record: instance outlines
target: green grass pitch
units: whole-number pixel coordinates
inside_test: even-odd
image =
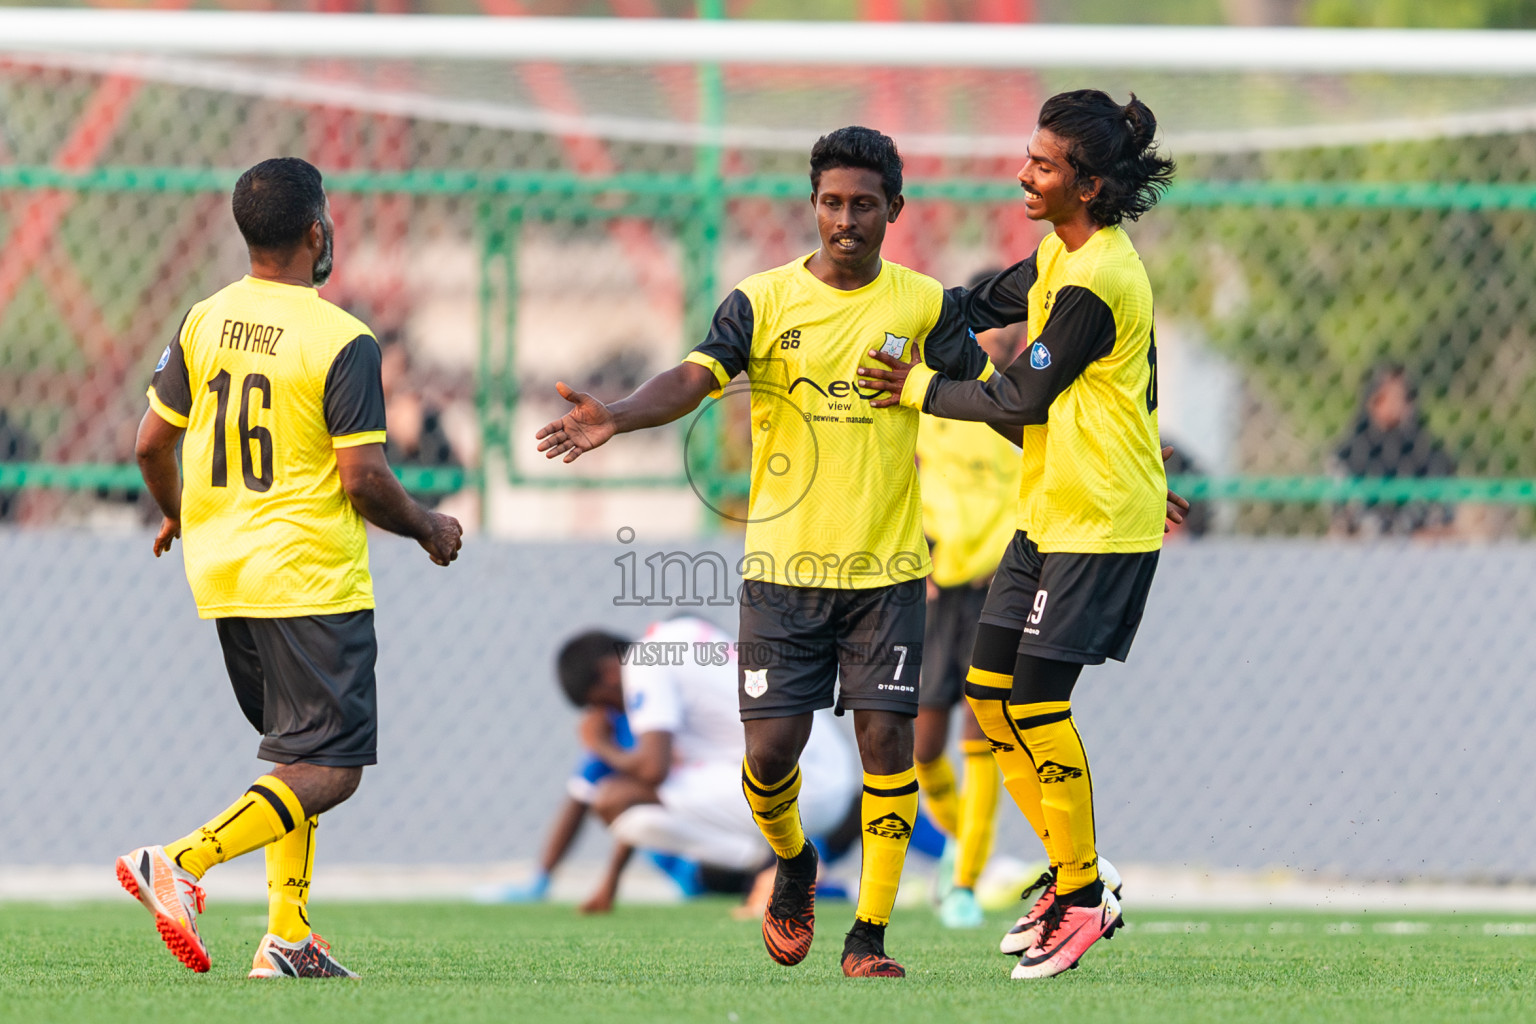
[[[786,1024],[925,1021],[1006,1022],[1331,1021],[1527,1021],[1536,1016],[1536,923],[1480,915],[1269,913],[1130,913],[1131,927],[1093,950],[1080,969],[1044,982],[1013,982],[993,943],[1010,919],[996,914],[980,932],[947,932],[927,909],[899,909],[887,944],[910,970],[906,980],[844,980],[836,960],[852,909],[843,902],[820,906],[818,938],[806,963],[789,970],[768,961],[755,925],[730,921],[725,902],[623,907],[607,918],[581,918],[569,906],[489,907],[454,904],[330,904],[316,907],[317,924],[342,961],[365,976],[361,982],[251,982],[243,978],[264,925],[264,907],[212,904],[202,923],[215,960],[211,974],[194,976],[166,952],[142,908],[124,901],[56,906],[0,903],[0,1021],[274,1022],[643,1021]]]

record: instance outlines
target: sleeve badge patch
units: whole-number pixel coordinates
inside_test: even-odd
[[[1038,341],[1030,348],[1030,366],[1037,371],[1050,367],[1052,359],[1051,354],[1044,344]]]
[[[747,695],[755,699],[761,697],[766,691],[768,687],[766,676],[767,676],[767,668],[758,670],[745,670],[743,688]]]
[[[164,369],[168,363],[171,351],[171,346],[167,345],[158,362],[155,368],[155,372],[157,373]]]

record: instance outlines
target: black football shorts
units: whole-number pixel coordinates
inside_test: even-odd
[[[372,609],[346,613],[286,618],[219,618],[216,622],[227,668],[239,704],[251,724],[264,736],[257,753],[263,759],[285,764],[298,762],[337,767],[376,765],[377,721],[375,668],[377,648]]]
[[[947,709],[954,707],[961,699],[979,622],[988,591],[986,587],[962,585],[954,587],[939,587],[937,597],[928,604],[923,666],[918,702],[923,707]]]
[[[1050,659],[1085,664],[1102,664],[1108,657],[1124,662],[1139,626],[1158,561],[1160,551],[1133,553],[1044,553],[1021,531],[1016,532],[993,578],[979,621],[1021,633],[1019,652]]]
[[[863,589],[800,587],[761,581],[744,581],[741,591],[738,663],[741,718],[745,720],[793,716],[822,708],[886,710],[916,716],[922,662],[925,613],[925,584],[921,578],[880,587]]]

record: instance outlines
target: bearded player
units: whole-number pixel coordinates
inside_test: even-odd
[[[1145,269],[1121,224],[1151,209],[1171,179],[1174,165],[1154,150],[1156,122],[1149,107],[1134,98],[1124,107],[1096,89],[1055,95],[1044,104],[1020,174],[1027,216],[1054,226],[1033,255],[975,288],[952,292],[976,329],[1027,321],[1029,348],[1002,373],[985,382],[952,380],[929,367],[880,356],[891,369],[859,369],[871,385],[892,393],[873,405],[902,404],[941,417],[1011,425],[1023,450],[1018,526],[993,579],[980,618],[966,689],[966,697],[991,745],[1008,789],[1045,846],[1052,868],[1041,896],[1003,941],[1002,950],[1021,954],[1013,978],[1046,978],[1071,968],[1097,939],[1110,936],[1122,921],[1119,903],[1101,873],[1096,845],[1092,776],[1071,711],[1071,694],[1084,665],[1125,659],[1141,619],[1162,544],[1165,514],[1173,516],[1160,454],[1152,293]]]
[[[458,556],[461,532],[457,520],[422,508],[403,491],[384,458],[385,420],[379,345],[366,325],[318,296],[332,269],[333,227],[319,170],[300,159],[281,158],[262,162],[240,176],[231,200],[235,219],[249,249],[250,273],[192,308],[156,368],[136,444],[143,480],[165,516],[152,548],[157,558],[182,537],[185,568],[201,618],[214,619],[235,696],[248,720],[263,736],[258,756],[277,763],[228,808],[175,842],[136,849],[116,861],[118,880],[152,913],[164,942],[187,968],[207,972],[212,961],[195,922],[205,903],[199,881],[212,866],[265,847],[269,900],[268,928],[255,953],[250,978],[354,978],[310,927],[307,910],[319,816],[353,795],[366,765],[376,764],[375,634],[365,521],[417,540],[435,563],[446,566]]]

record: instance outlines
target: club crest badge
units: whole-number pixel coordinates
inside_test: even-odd
[[[910,339],[906,337],[898,337],[886,331],[884,343],[881,348],[881,352],[895,359],[901,360],[907,343]]]
[[[1049,367],[1052,359],[1051,354],[1044,344],[1038,341],[1030,348],[1030,366],[1036,370],[1042,370]]]
[[[745,670],[743,688],[747,695],[755,699],[761,697],[766,691],[768,687],[767,680],[767,668],[758,670]]]

